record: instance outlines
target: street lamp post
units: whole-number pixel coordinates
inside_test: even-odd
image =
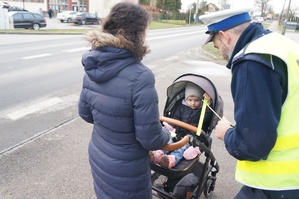
[[[190,26],[191,18],[191,11],[193,7],[193,5],[191,3],[189,6],[189,24]]]
[[[284,2],[283,7],[279,16],[279,17],[278,21],[281,26],[282,22],[281,24],[282,20],[281,22],[282,18],[282,17],[285,6],[286,0],[284,0]]]
[[[199,13],[198,14],[199,4],[199,0],[197,0],[196,6],[195,17],[195,24],[197,24],[197,20]]]
[[[282,35],[284,35],[286,30],[286,25],[288,18],[290,8],[291,2],[291,0],[289,0],[289,4],[288,7],[285,21],[283,23],[282,31]]]

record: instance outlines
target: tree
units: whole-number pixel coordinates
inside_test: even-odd
[[[299,9],[297,6],[292,4],[291,6],[290,4],[287,8],[283,7],[284,8],[281,12],[280,17],[279,15],[280,19],[280,25],[284,24],[283,23],[283,20],[287,19],[289,21],[298,21],[298,17]]]
[[[162,9],[162,10],[171,11],[179,11],[181,8],[181,0],[157,0],[156,2],[156,6]]]
[[[269,5],[268,9],[266,14],[274,14],[274,10],[272,5]]]
[[[144,5],[151,5],[151,0],[139,0],[139,4]]]
[[[274,11],[274,10],[272,5],[269,5],[265,14],[265,18],[266,16],[268,20],[269,16],[270,14],[271,16],[271,20],[275,14]]]
[[[199,8],[199,15],[203,15],[205,12],[206,10],[207,12],[207,1],[206,0],[202,0],[200,3]]]
[[[261,12],[261,16],[264,17],[265,17],[270,6],[269,2],[272,0],[255,0],[255,3],[257,7],[258,7],[260,12]]]
[[[225,9],[225,5],[227,4],[227,0],[218,0],[219,5],[221,5],[221,9],[220,7],[221,10]]]
[[[296,16],[298,12],[298,7],[293,7],[289,9],[289,13],[288,20],[291,21],[296,21]]]

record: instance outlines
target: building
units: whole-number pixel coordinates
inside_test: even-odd
[[[85,11],[96,14],[97,15],[101,18],[104,18],[109,12],[112,6],[122,1],[127,1],[125,0],[12,0],[2,1],[0,0],[0,2],[6,2],[11,6],[16,6],[21,7],[32,12],[40,13],[44,15],[45,16],[47,16],[47,12],[49,8],[52,8],[54,16],[54,17],[60,12],[66,10]]]

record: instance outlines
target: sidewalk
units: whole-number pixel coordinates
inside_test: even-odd
[[[92,178],[89,166],[88,159],[87,149],[91,131],[91,125],[88,125],[78,118],[40,137],[17,148],[0,158],[0,198],[3,199],[95,199],[93,189]]]

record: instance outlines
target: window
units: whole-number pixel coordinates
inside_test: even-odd
[[[22,19],[23,17],[21,16],[23,15],[18,13],[12,16],[14,17],[12,18],[17,19]]]
[[[26,19],[33,19],[34,18],[33,14],[29,13],[23,13],[23,18]]]
[[[43,19],[43,17],[38,14],[34,14],[34,17],[38,19]]]

